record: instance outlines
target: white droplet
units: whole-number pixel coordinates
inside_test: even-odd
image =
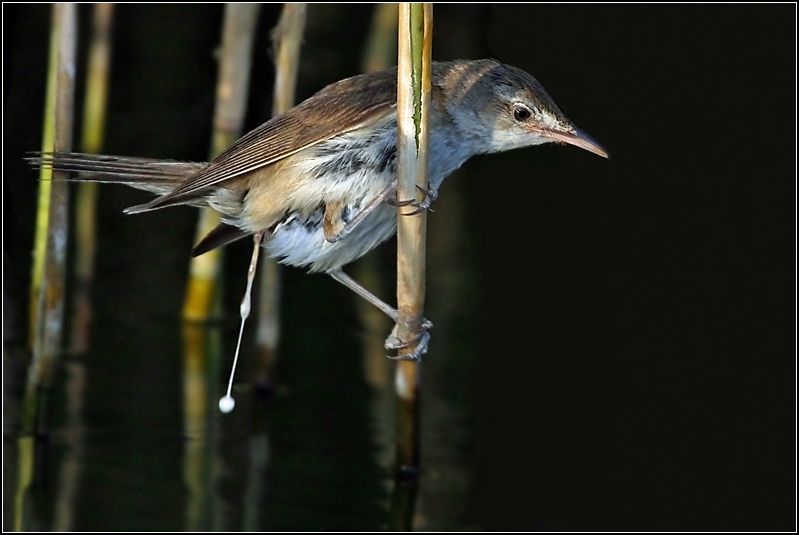
[[[226,395],[220,399],[218,404],[220,411],[224,413],[228,413],[232,411],[235,406],[235,400],[230,395]]]

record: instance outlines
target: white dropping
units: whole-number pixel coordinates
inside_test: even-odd
[[[251,310],[251,291],[257,265],[261,241],[263,237],[263,232],[254,234],[254,247],[248,271],[247,284],[245,293],[240,306],[241,323],[233,364],[230,375],[226,395],[221,398],[218,405],[221,412],[228,413],[232,411],[235,406],[235,401],[231,394],[233,380],[239,356],[242,338],[245,322],[249,315]]]
[[[228,413],[232,411],[235,406],[235,400],[230,395],[226,395],[219,400],[219,410],[224,413]]]

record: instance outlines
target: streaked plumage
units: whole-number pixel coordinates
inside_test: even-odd
[[[223,223],[194,248],[195,255],[263,230],[266,253],[286,264],[332,273],[335,279],[355,289],[340,277],[341,268],[389,238],[396,232],[397,209],[381,199],[391,199],[390,191],[396,179],[396,114],[397,68],[353,77],[331,84],[297,106],[248,133],[209,163],[182,162],[84,154],[49,154],[29,159],[35,165],[50,166],[58,170],[84,172],[79,180],[123,183],[161,195],[153,201],[126,209],[126,213],[138,213],[176,205],[210,206],[222,215]],[[429,180],[434,191],[446,177],[474,155],[551,142],[569,143],[606,157],[604,150],[586,134],[573,126],[533,77],[521,70],[493,60],[435,62],[432,67]],[[356,225],[347,225],[364,209],[368,214]],[[380,303],[389,316],[392,308]]]

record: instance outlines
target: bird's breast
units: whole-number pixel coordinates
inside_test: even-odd
[[[386,117],[376,124],[339,135],[309,147],[277,163],[266,180],[255,182],[247,197],[243,225],[253,232],[268,230],[271,237],[263,244],[269,255],[288,265],[307,267],[312,271],[323,271],[339,268],[355,260],[388,239],[396,232],[397,216],[396,208],[386,203],[380,204],[344,238],[332,243],[325,237],[337,234],[365,207],[397,180],[396,119],[395,115]],[[435,131],[431,133],[430,180],[437,187],[444,177],[460,166],[472,154],[447,131]]]

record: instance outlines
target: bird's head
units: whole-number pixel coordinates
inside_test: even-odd
[[[606,158],[608,154],[603,147],[587,134],[575,126],[562,112],[537,80],[523,70],[492,60],[477,60],[446,63],[434,73],[434,79],[438,80],[446,102],[445,106],[452,120],[467,139],[472,141],[475,153],[492,153],[552,142],[570,144]]]

